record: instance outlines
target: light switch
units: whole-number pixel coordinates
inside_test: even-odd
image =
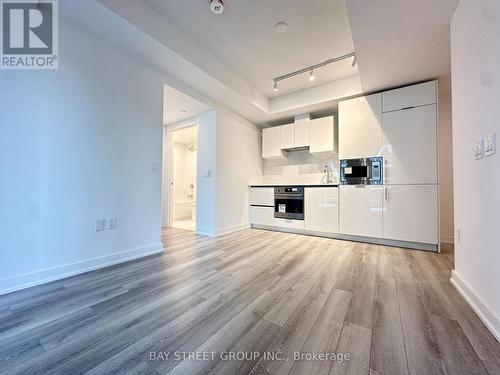
[[[485,148],[484,155],[487,157],[494,155],[496,152],[496,133],[493,134],[485,139]]]
[[[109,218],[108,219],[108,230],[113,230],[117,228],[117,224],[116,217],[111,217]]]
[[[97,232],[104,231],[106,226],[106,220],[104,219],[99,219],[95,221],[95,231]]]
[[[475,160],[482,159],[484,155],[484,140],[482,139],[478,141],[475,146]]]

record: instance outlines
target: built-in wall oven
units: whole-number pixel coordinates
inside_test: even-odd
[[[304,187],[296,186],[280,186],[275,188],[274,196],[275,208],[274,217],[277,218],[293,219],[298,220],[304,220]]]
[[[383,157],[371,157],[369,158],[354,159],[340,160],[340,183],[344,185],[375,185],[382,184],[382,172]]]

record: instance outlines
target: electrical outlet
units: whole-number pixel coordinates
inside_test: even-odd
[[[484,140],[482,139],[478,141],[475,146],[475,160],[482,159],[484,155]]]
[[[161,170],[160,164],[156,162],[152,162],[151,165],[151,172],[160,172]]]
[[[109,218],[108,219],[108,230],[113,230],[117,228],[117,224],[116,217],[111,217]]]
[[[494,155],[496,152],[496,133],[493,134],[485,139],[485,148],[484,155],[487,157]]]
[[[106,220],[104,219],[99,219],[95,221],[95,231],[97,232],[104,231],[106,226]]]

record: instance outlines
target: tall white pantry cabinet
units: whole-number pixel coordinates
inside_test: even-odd
[[[437,121],[437,81],[431,81],[364,97],[352,99],[339,103],[339,159],[344,159],[382,156],[384,160],[383,169],[383,186],[367,186],[363,189],[374,190],[369,194],[362,194],[353,186],[342,186],[340,194],[340,233],[359,236],[376,237],[380,234],[383,239],[438,245],[438,196]],[[370,203],[363,212],[359,206],[359,195],[369,197]],[[354,226],[354,220],[359,220],[364,225]],[[353,218],[353,214],[359,211],[359,218]]]

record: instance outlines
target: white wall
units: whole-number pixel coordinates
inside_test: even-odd
[[[189,148],[194,146],[175,142],[173,145],[173,206],[173,216],[174,220],[181,220],[192,219],[191,205],[196,202],[196,163],[197,153],[196,149]]]
[[[215,210],[217,168],[216,167],[216,131],[217,127],[216,118],[216,112],[213,110],[198,116],[198,148],[197,171],[197,186],[196,199],[197,203],[196,226],[197,233],[208,235],[213,235],[216,225],[216,217]]]
[[[163,77],[154,70],[60,18],[59,28],[60,54],[59,69],[54,71],[0,71],[0,293],[110,263],[162,250],[160,235],[161,219],[161,173],[152,172],[152,163],[161,163]],[[117,216],[118,230],[95,233],[93,228],[95,219]]]
[[[333,152],[312,154],[306,149],[301,151],[292,151],[287,153],[287,158],[283,159],[265,159],[263,162],[263,181],[270,184],[277,183],[302,184],[320,184],[325,175],[324,170],[325,165],[329,165],[334,174],[333,181],[338,182],[338,159],[337,154]]]
[[[444,76],[439,78],[438,83],[439,118],[438,141],[439,158],[438,162],[439,172],[439,187],[440,191],[439,195],[440,215],[440,232],[441,242],[454,243],[453,204],[453,167],[452,132],[452,113],[451,90],[451,76]]]
[[[229,112],[219,109],[217,113],[217,177],[216,200],[216,225],[215,236],[232,231],[249,227],[249,220],[248,185],[262,180],[261,137],[261,132],[255,125]]]
[[[461,0],[453,17],[451,28],[453,124],[455,228],[460,231],[460,238],[455,240],[455,268],[452,279],[454,283],[476,310],[491,330],[500,338],[500,189],[500,154],[475,161],[473,152],[476,141],[494,133],[500,136],[500,5],[497,0]]]

